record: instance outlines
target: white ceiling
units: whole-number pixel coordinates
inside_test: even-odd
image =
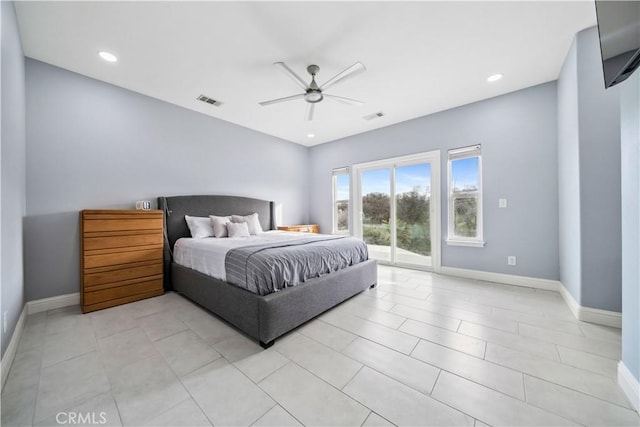
[[[26,56],[284,139],[309,146],[352,135],[556,79],[575,32],[596,24],[593,1],[548,2],[133,2],[46,2],[16,2],[16,8],[24,50]],[[300,93],[300,88],[272,63],[282,60],[307,81],[306,65],[320,65],[319,84],[359,60],[368,71],[333,87],[326,92],[364,101],[365,106],[356,107],[325,100],[316,106],[314,122],[304,122],[305,101],[301,100],[261,107],[258,102]],[[120,61],[108,64],[96,55],[101,49],[114,53]],[[202,93],[224,103],[219,108],[195,100]],[[386,116],[368,122],[361,117],[382,110]],[[502,72],[505,78],[495,83],[486,83],[487,76]]]

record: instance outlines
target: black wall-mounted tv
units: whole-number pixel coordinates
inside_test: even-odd
[[[605,89],[613,86],[625,80],[640,66],[640,0],[620,1],[597,0],[595,1],[604,77]]]

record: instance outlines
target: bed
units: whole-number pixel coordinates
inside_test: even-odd
[[[269,348],[278,337],[364,290],[377,284],[377,265],[375,260],[367,260],[340,270],[314,278],[274,293],[260,295],[176,263],[173,252],[174,244],[181,238],[191,236],[185,220],[185,215],[205,217],[211,215],[221,216],[257,214],[263,230],[275,230],[275,202],[250,198],[224,195],[194,195],[188,196],[158,197],[158,206],[164,213],[164,283],[165,291],[173,290],[178,292],[214,313],[258,341],[263,348]]]

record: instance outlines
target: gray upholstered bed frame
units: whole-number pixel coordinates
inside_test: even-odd
[[[158,208],[164,211],[165,223],[165,290],[175,290],[221,317],[258,341],[263,348],[267,348],[280,336],[349,298],[377,283],[377,265],[375,260],[370,260],[327,275],[309,280],[303,283],[276,293],[261,296],[193,270],[174,263],[171,250],[177,239],[191,236],[183,215],[200,216],[216,215],[223,216],[234,214],[243,215],[258,213],[263,230],[275,229],[274,202],[241,197],[216,195],[158,197]]]

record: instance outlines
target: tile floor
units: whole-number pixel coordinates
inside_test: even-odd
[[[29,316],[2,398],[2,426],[72,424],[71,413],[75,423],[110,425],[250,425],[265,426],[320,425],[378,426],[389,425],[640,425],[640,420],[616,383],[616,367],[621,348],[619,330],[576,321],[558,293],[448,277],[417,271],[379,267],[379,287],[359,295],[279,339],[266,351],[229,325],[175,293],[85,315],[75,306]]]

